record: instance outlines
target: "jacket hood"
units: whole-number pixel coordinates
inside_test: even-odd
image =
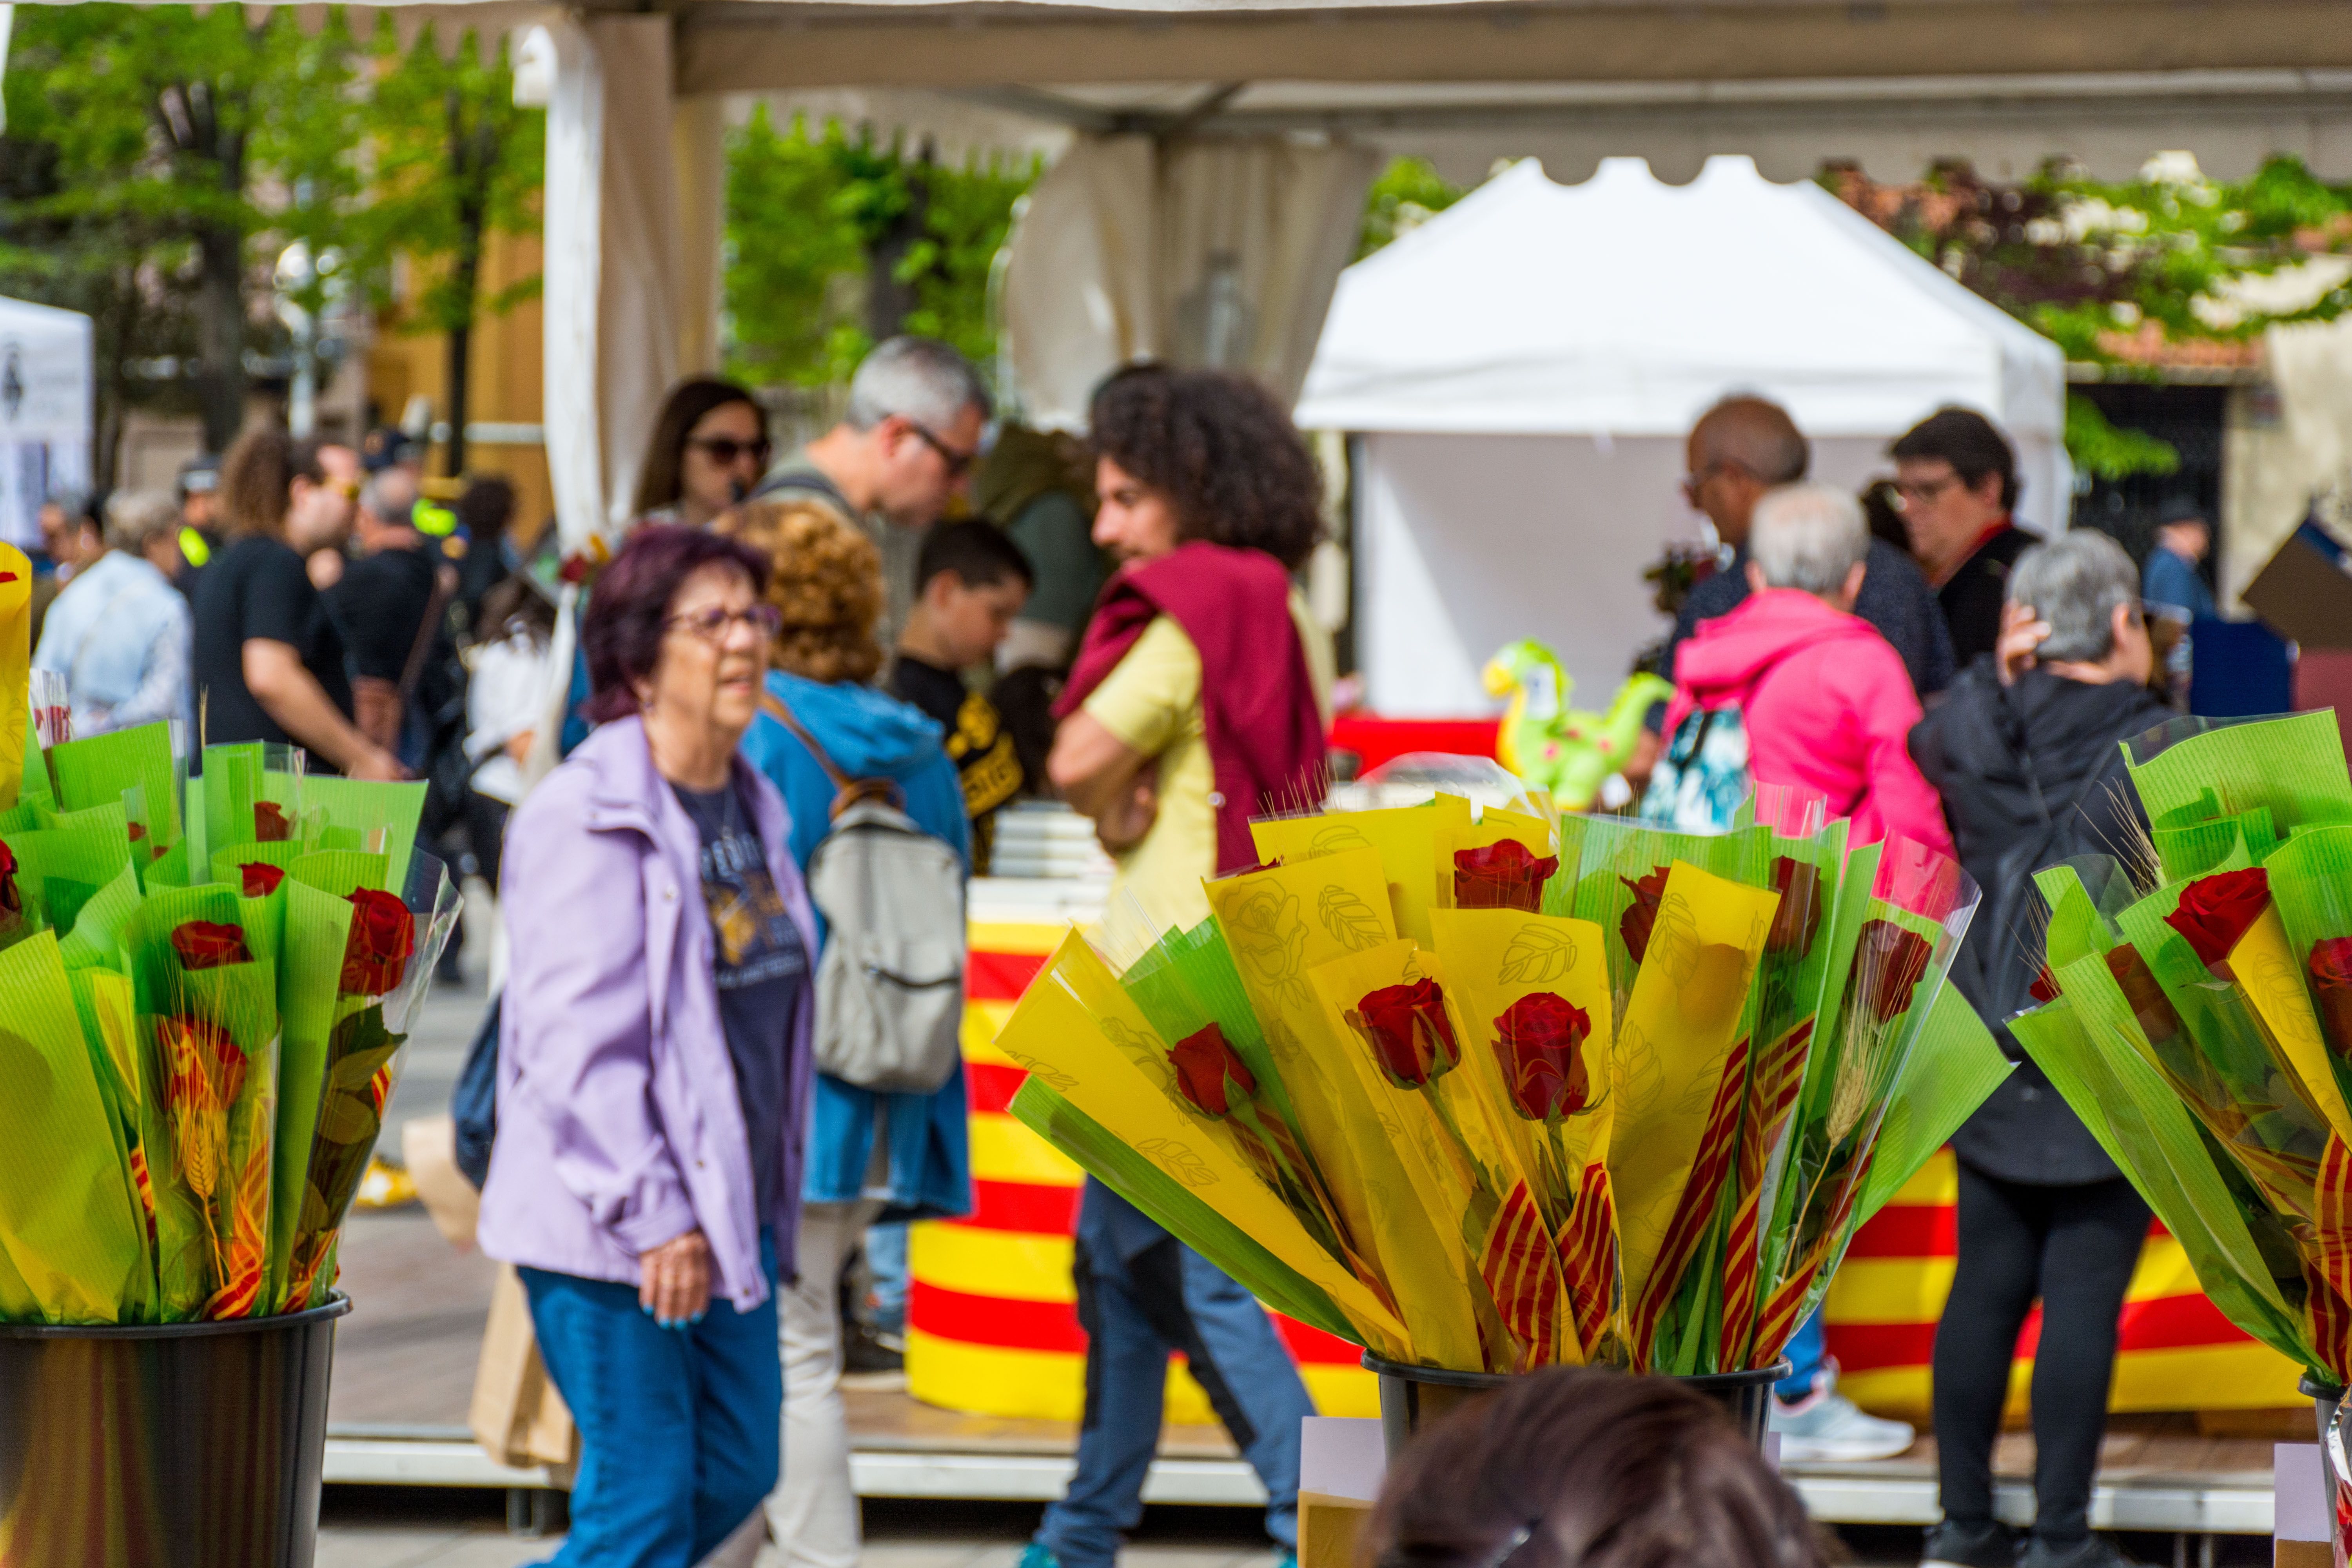
[[[2118,742],[2176,716],[2146,689],[2129,683],[2087,684],[2030,668],[2012,688],[2001,688],[1989,655],[1966,670],[1948,699],[1921,723],[1927,745],[1914,744],[1932,779],[1972,778],[2022,817],[2032,809],[2025,766],[2030,756],[2045,797],[2052,790],[2069,790],[2114,760]]]
[[[868,687],[850,682],[824,684],[773,670],[768,676],[768,691],[781,699],[841,770],[854,776],[903,777],[919,770],[939,754],[943,734],[938,723],[915,708]]]
[[[1874,638],[1879,635],[1865,620],[1833,609],[1813,595],[1791,589],[1769,589],[1751,595],[1734,611],[1702,622],[1678,651],[1674,679],[1700,707],[1713,707],[1743,695],[1774,667],[1799,651],[1828,642],[1851,638]]]

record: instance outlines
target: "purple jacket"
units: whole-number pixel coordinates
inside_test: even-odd
[[[637,1284],[639,1255],[698,1226],[712,1248],[718,1294],[743,1311],[765,1300],[747,1134],[719,1014],[711,931],[702,898],[697,828],[654,767],[639,720],[601,726],[514,813],[506,841],[499,894],[511,947],[499,1043],[498,1132],[477,1231],[483,1252],[506,1262],[591,1279]],[[794,1244],[812,1069],[813,991],[805,986],[785,1046],[790,1056],[775,1246],[789,1276]],[[773,784],[738,757],[734,779],[748,795],[771,872],[810,953],[817,951],[812,908],[788,846],[788,816]]]

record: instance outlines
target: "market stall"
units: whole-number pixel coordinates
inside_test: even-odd
[[[30,548],[38,544],[37,511],[44,499],[61,492],[86,490],[91,483],[92,322],[86,315],[21,300],[0,298],[0,542]]]
[[[1584,709],[1605,708],[1636,650],[1665,631],[1641,575],[1670,541],[1696,538],[1702,523],[1679,495],[1688,426],[1713,401],[1739,390],[1781,401],[1813,441],[1813,478],[1852,487],[1885,468],[1885,442],[1941,405],[1961,403],[1995,417],[2017,443],[2025,483],[2018,515],[2029,525],[2063,512],[2070,474],[2063,446],[2063,362],[2059,348],[1981,300],[1812,184],[1771,184],[1746,157],[1715,157],[1688,186],[1661,184],[1639,159],[1608,159],[1589,183],[1562,187],[1525,161],[1343,275],[1296,414],[1302,426],[1349,431],[1356,438],[1354,536],[1359,652],[1370,710],[1388,718],[1460,718],[1494,710],[1479,670],[1505,640],[1530,637],[1558,651]]]

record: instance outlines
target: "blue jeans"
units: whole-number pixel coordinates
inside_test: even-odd
[[[1783,1352],[1793,1366],[1791,1374],[1775,1385],[1775,1395],[1785,1403],[1794,1403],[1812,1394],[1816,1377],[1828,1364],[1822,1308],[1818,1308],[1804,1321]]]
[[[635,1287],[520,1268],[542,1357],[581,1433],[582,1455],[571,1500],[571,1530],[552,1568],[692,1568],[757,1509],[777,1479],[782,1385],[779,1356],[773,1239],[762,1235],[762,1263],[772,1289],[767,1302],[744,1313],[715,1295],[699,1324],[666,1331],[641,1307]]]
[[[875,1328],[889,1333],[904,1332],[908,1292],[908,1222],[873,1225],[866,1232],[863,1245],[871,1283],[871,1321]]]
[[[1085,1410],[1075,1475],[1063,1500],[1049,1508],[1034,1540],[1052,1552],[1064,1568],[1112,1568],[1123,1533],[1140,1521],[1142,1489],[1160,1436],[1168,1356],[1181,1349],[1216,1411],[1268,1492],[1266,1531],[1283,1547],[1295,1550],[1301,1420],[1316,1413],[1295,1365],[1263,1309],[1245,1289],[1172,1237],[1120,1264],[1116,1258],[1092,1259],[1082,1243],[1077,1253],[1078,1310],[1087,1335]]]

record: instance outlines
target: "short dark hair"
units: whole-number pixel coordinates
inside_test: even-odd
[[[1898,460],[1945,460],[1966,486],[1975,488],[1989,474],[2000,474],[2001,480],[2000,503],[2004,509],[2013,508],[2019,489],[2014,452],[2007,438],[1982,414],[1958,406],[1943,406],[1891,444],[1888,453]]]
[[[607,722],[638,711],[634,684],[651,676],[657,668],[670,605],[685,582],[702,567],[716,564],[739,569],[757,594],[765,594],[770,575],[767,561],[742,543],[722,535],[681,525],[653,525],[641,528],[596,579],[582,625],[581,638],[590,675],[591,695],[585,712],[593,722]]]
[[[666,395],[648,442],[646,463],[640,474],[635,499],[635,511],[640,516],[673,504],[681,499],[684,450],[693,428],[709,412],[737,402],[751,407],[757,418],[761,439],[765,440],[770,433],[766,410],[745,386],[720,378],[697,375],[679,382]]]
[[[472,477],[457,500],[454,509],[477,547],[488,547],[506,531],[516,505],[516,491],[510,481],[496,473]]]
[[[262,425],[247,429],[232,446],[220,463],[218,499],[229,535],[282,539],[291,499],[290,486],[297,478],[321,484],[326,477],[319,454],[328,443],[313,438],[296,438],[282,426]]]
[[[917,561],[916,589],[919,595],[940,574],[952,572],[967,588],[989,587],[1015,578],[1026,587],[1034,587],[1034,571],[1025,553],[1001,528],[982,520],[935,523],[924,535]]]
[[[1239,374],[1136,365],[1114,374],[1096,392],[1090,418],[1096,452],[1167,498],[1175,512],[1180,538],[1263,551],[1292,571],[1301,566],[1323,535],[1321,475],[1309,450],[1281,405],[1257,383]]]
[[[1719,1406],[1672,1380],[1582,1366],[1534,1372],[1457,1409],[1421,1436],[1389,1469],[1370,1527],[1370,1562],[1378,1568],[1475,1568],[1504,1561],[1512,1568],[1816,1568],[1822,1560],[1803,1507]]]

